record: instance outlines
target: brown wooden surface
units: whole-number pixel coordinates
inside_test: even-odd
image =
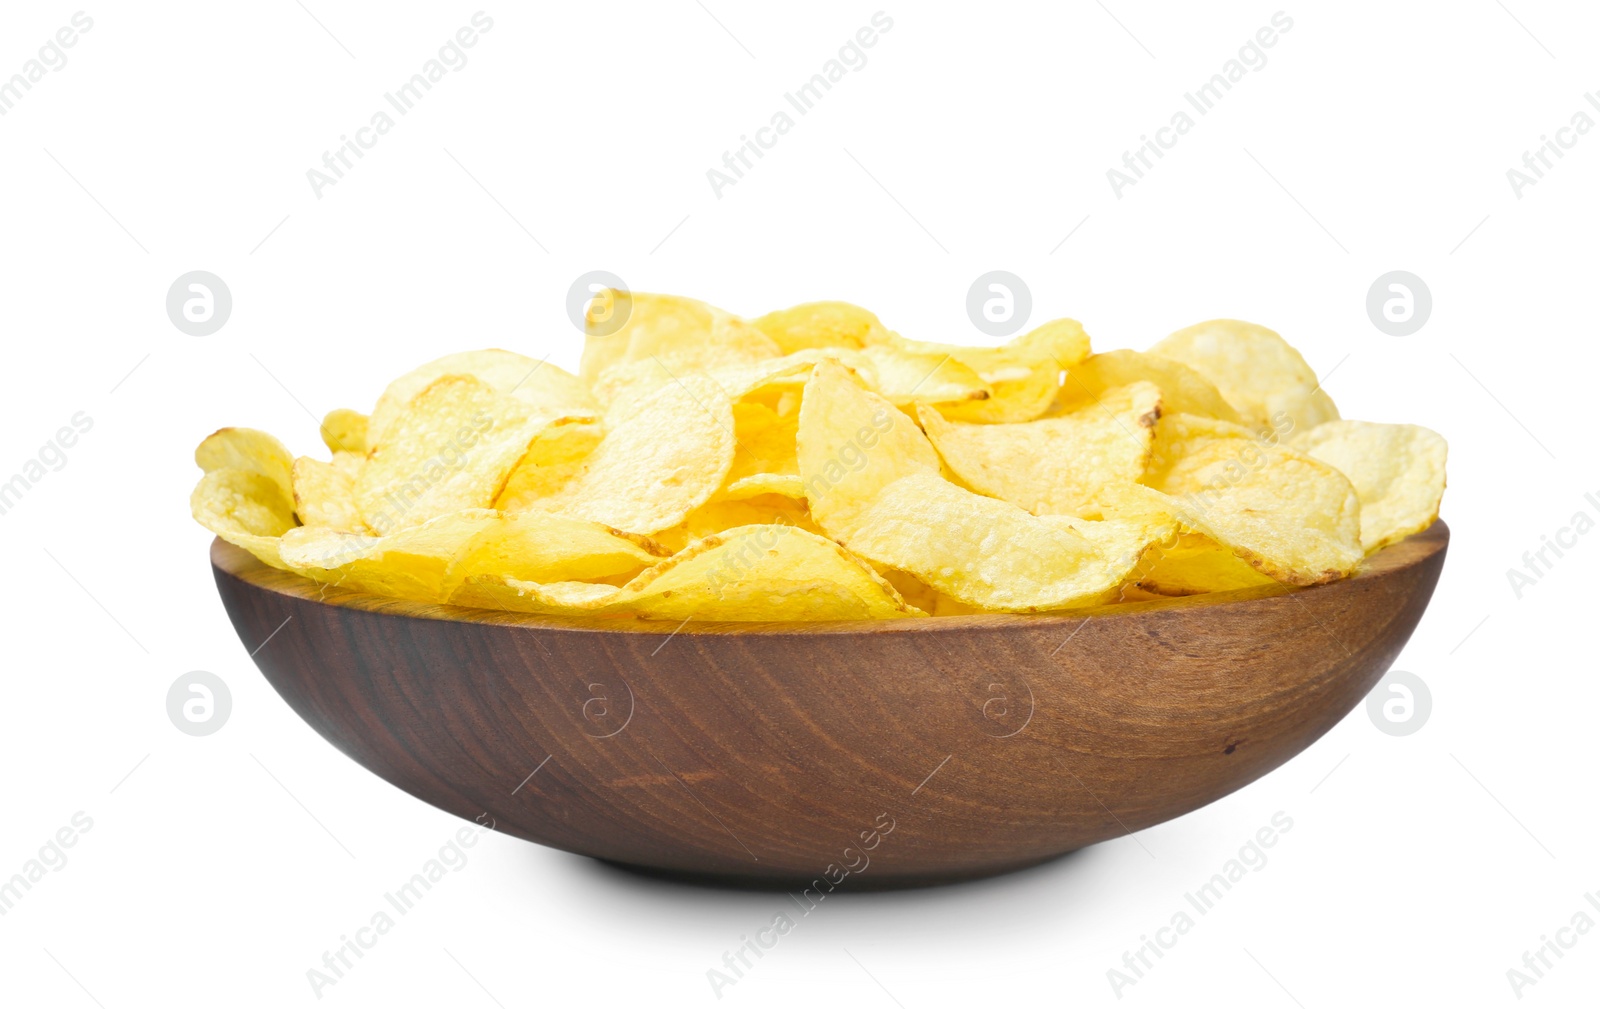
[[[1443,522],[1374,556],[1353,579],[1309,589],[1265,588],[1040,616],[980,616],[838,624],[669,624],[550,618],[411,603],[332,589],[271,569],[219,539],[211,550],[218,591],[242,641],[254,660],[292,708],[330,742],[385,780],[449,812],[546,845],[654,870],[797,888],[833,876],[841,890],[916,885],[1005,871],[1165,821],[1218,799],[1270,771],[1314,742],[1358,703],[1394,661],[1428,604],[1444,561],[1449,533]],[[893,819],[894,829],[868,850],[861,834]]]

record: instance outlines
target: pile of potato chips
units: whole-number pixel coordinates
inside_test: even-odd
[[[195,450],[204,474],[190,501],[199,523],[271,565],[332,585],[406,599],[555,615],[672,620],[809,621],[1056,610],[1273,584],[1315,585],[1351,575],[1366,556],[1433,523],[1445,483],[1446,443],[1424,427],[1343,420],[1303,357],[1270,329],[1223,319],[1180,330],[1146,351],[1094,352],[1076,321],[1054,320],[999,347],[963,347],[906,340],[856,305],[816,302],[748,321],[692,299],[606,291],[594,300],[579,376],[502,349],[448,355],[391,382],[369,415],[335,409],[321,425],[332,461],[293,456],[271,435],[248,429],[220,429]]]

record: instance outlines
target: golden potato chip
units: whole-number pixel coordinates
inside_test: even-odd
[[[441,377],[413,397],[385,429],[355,481],[355,497],[365,525],[382,535],[462,509],[489,507],[495,500],[535,434],[552,421],[547,415],[530,416],[526,406],[471,375],[451,374]]]
[[[1336,407],[1303,357],[1276,332],[1254,324],[1225,319],[1206,322],[1175,332],[1151,348],[1151,353],[1182,362],[1208,379],[1247,420],[1279,429],[1285,417],[1294,431],[1303,431],[1340,416]]]
[[[727,485],[714,496],[711,503],[737,501],[760,496],[774,495],[802,501],[805,497],[803,481],[798,474],[756,473],[734,480],[730,478]]]
[[[1273,579],[1263,574],[1229,550],[1202,534],[1188,533],[1175,538],[1170,546],[1153,548],[1140,565],[1138,587],[1158,596],[1179,596],[1277,584]]]
[[[468,579],[451,599],[459,605],[487,605],[530,612],[589,615],[628,614],[658,620],[759,621],[807,621],[887,618],[919,615],[872,568],[824,537],[787,525],[755,525],[736,528],[699,540],[667,561],[647,570],[614,593],[583,593],[519,580],[482,576]]]
[[[858,349],[886,342],[887,332],[874,314],[858,306],[843,302],[815,302],[769,313],[755,320],[753,324],[786,354],[805,349],[836,347]]]
[[[1022,420],[1038,416],[1053,398],[1060,367],[1081,359],[1088,351],[1088,338],[1073,320],[1056,320],[999,347],[981,348],[908,340],[885,328],[869,311],[838,301],[798,306],[762,317],[756,323],[785,349],[833,346],[855,350],[874,367],[868,385],[899,406],[918,402],[964,404],[958,419],[982,421]],[[1004,396],[1004,404],[978,405],[996,396]]]
[[[1090,353],[1090,339],[1077,320],[1063,318],[1047,322],[999,346],[987,347],[964,346],[920,341],[901,341],[907,348],[927,353],[948,353],[980,372],[995,371],[1019,366],[1030,366],[1036,357],[1055,360],[1058,372],[1084,360]]]
[[[786,493],[793,497],[804,497],[796,457],[797,414],[782,415],[760,403],[739,401],[733,404],[736,445],[734,459],[724,485],[716,494],[717,499],[732,500],[770,493]]]
[[[938,592],[909,573],[880,565],[872,565],[875,571],[895,588],[908,605],[932,616],[942,598]]]
[[[1173,498],[1144,484],[1118,481],[1097,487],[1091,497],[1070,513],[1079,518],[1095,520],[1113,519],[1159,524],[1177,522],[1178,505]],[[1147,469],[1145,479],[1149,478],[1150,468]]]
[[[1352,483],[1360,499],[1361,545],[1367,554],[1429,527],[1436,518],[1446,481],[1447,445],[1442,436],[1421,426],[1338,420],[1318,425],[1293,440],[1293,447],[1340,470]]]
[[[232,468],[213,468],[204,474],[191,494],[191,512],[197,522],[224,540],[248,551],[265,563],[278,568],[287,567],[280,555],[280,537],[295,527],[292,504],[276,480],[262,473]]]
[[[477,379],[498,393],[524,405],[526,414],[553,417],[598,417],[601,410],[584,383],[555,365],[504,350],[490,349],[452,354],[428,363],[391,382],[379,399],[367,423],[367,443],[369,450],[384,440],[390,427],[413,399],[440,378],[450,375],[467,375]]]
[[[596,523],[532,509],[486,523],[455,551],[443,576],[445,595],[472,575],[491,574],[533,582],[608,581],[624,580],[659,562],[668,553],[648,537],[626,534]]]
[[[1041,417],[1057,396],[1063,371],[1081,362],[1090,352],[1089,338],[1076,320],[1058,319],[1040,326],[1002,346],[990,348],[942,347],[961,363],[973,369],[992,390],[988,399],[941,406],[941,411],[952,420],[982,423],[1002,423],[1026,421]],[[925,351],[940,349],[940,345],[918,343],[910,346]]]
[[[331,462],[325,462],[307,457],[300,457],[293,463],[292,474],[294,509],[303,525],[327,527],[345,532],[365,533],[369,531],[362,519],[355,499],[353,475]],[[350,457],[354,453],[342,453]]]
[[[265,476],[276,484],[284,500],[293,502],[292,475],[293,456],[277,438],[265,432],[249,428],[226,427],[218,430],[201,442],[194,451],[195,463],[206,473],[222,469],[236,469]]]
[[[687,368],[679,361],[670,366],[658,358],[652,357],[644,360],[622,362],[607,368],[602,377],[594,386],[596,396],[604,405],[604,418],[608,424],[615,425],[637,412],[641,404],[663,387],[683,380],[683,376],[696,376],[704,374],[695,368]]]
[[[830,540],[794,526],[777,524],[742,526],[702,540],[623,587],[633,610],[644,616],[663,620],[848,620],[916,616],[890,584],[875,573],[871,567]]]
[[[335,451],[333,456],[331,465],[340,472],[354,481],[366,463],[365,454],[347,451]]]
[[[857,356],[839,358],[859,372],[864,370],[869,385],[899,406],[917,402],[954,402],[987,399],[992,391],[974,369],[952,355],[955,351],[975,349],[950,347],[939,344],[914,344],[885,329],[876,317],[865,309],[843,302],[817,302],[774,312],[755,320],[755,324],[787,353],[832,348],[857,352]]]
[[[931,615],[940,617],[974,615],[989,612],[980,607],[967,604],[941,593],[936,593],[933,609],[929,611]]]
[[[1152,487],[1159,487],[1167,472],[1186,458],[1196,443],[1208,439],[1232,439],[1251,444],[1258,440],[1248,427],[1210,417],[1174,412],[1166,412],[1158,423],[1144,482]],[[1277,444],[1278,440],[1274,435],[1259,439],[1266,444]]]
[[[661,386],[682,381],[689,376],[714,383],[735,403],[743,399],[772,400],[778,390],[797,390],[802,388],[816,362],[824,359],[838,361],[870,382],[876,377],[872,364],[857,352],[841,349],[812,349],[746,364],[738,364],[699,371],[671,372],[659,358],[617,366],[607,373],[617,382],[606,407],[606,421],[614,425],[635,414],[643,402]]]
[[[786,524],[820,534],[821,530],[812,522],[802,495],[771,493],[730,500],[712,500],[702,505],[689,514],[683,526],[685,543],[746,525]]]
[[[605,428],[601,423],[579,419],[567,420],[559,419],[536,434],[521,459],[512,470],[494,506],[508,513],[534,507],[539,500],[552,496],[568,484],[581,472],[584,463],[604,437]]]
[[[851,514],[868,505],[881,489],[897,478],[917,472],[940,472],[938,453],[913,421],[886,399],[868,391],[840,365],[825,362],[817,366],[807,384],[801,403],[797,433],[797,462],[814,520],[825,529],[851,524]]]
[[[655,363],[673,377],[734,365],[749,364],[782,356],[779,346],[748,322],[703,302],[666,295],[630,293],[628,318],[618,330],[591,315],[579,373],[602,402],[609,402],[629,386],[640,382],[659,384],[661,379],[654,370],[644,366]],[[606,291],[591,302],[591,314],[597,305],[608,304]]]
[[[368,449],[368,416],[353,410],[338,407],[325,415],[320,428],[323,441],[331,451],[353,453],[364,456]]]
[[[950,470],[975,491],[1015,504],[1035,514],[1075,514],[1095,500],[1100,488],[1111,483],[1133,483],[1143,475],[1151,454],[1155,426],[1161,415],[1161,392],[1154,384],[1143,382],[1105,392],[1100,401],[1060,417],[1010,424],[969,424],[946,420],[936,409],[920,405],[917,412],[924,429]]]
[[[795,389],[802,388],[815,364],[825,360],[836,361],[855,373],[864,370],[870,374],[871,365],[860,353],[842,348],[803,349],[790,354],[753,363],[715,368],[703,373],[720,387],[729,398],[736,401],[773,386]]]
[[[1049,413],[1055,415],[1071,412],[1095,402],[1108,390],[1141,381],[1151,382],[1160,389],[1163,407],[1168,412],[1210,417],[1242,424],[1242,418],[1211,382],[1183,363],[1156,355],[1127,350],[1115,350],[1092,355],[1067,369],[1065,378]]]
[[[1145,482],[1174,499],[1174,513],[1186,528],[1204,533],[1277,581],[1298,585],[1320,584],[1350,574],[1362,559],[1359,502],[1354,487],[1338,470],[1313,458],[1254,438],[1246,429],[1214,420],[1174,415],[1159,422],[1151,467]]]
[[[735,447],[732,403],[716,384],[700,376],[686,376],[653,392],[633,414],[610,428],[574,478],[554,494],[537,502],[533,506],[601,523],[614,528],[648,535],[677,526],[719,488],[732,465]]]
[[[503,520],[491,509],[475,508],[441,515],[382,537],[344,532],[325,527],[301,526],[285,534],[279,547],[283,561],[295,572],[330,585],[388,596],[430,602],[444,602],[447,570],[453,559],[481,531],[499,526]]]
[[[651,535],[651,539],[663,547],[667,551],[668,556],[675,555],[689,545],[695,539],[688,533],[687,518],[685,522],[669,529],[663,530]]]
[[[805,386],[803,382],[800,387],[780,386],[767,387],[747,395],[745,399],[751,402],[760,402],[781,415],[797,414]]]
[[[1141,523],[1113,521],[1095,522],[1050,515],[1037,517],[1013,505],[964,490],[932,473],[915,473],[890,483],[864,508],[852,513],[849,525],[821,523],[826,530],[859,556],[909,573],[937,591],[967,605],[994,611],[1031,612],[1079,607],[1111,601],[1126,576],[1133,572],[1145,548],[1163,533]]]
[[[1013,505],[961,489],[940,476],[937,453],[922,432],[884,398],[862,388],[840,369],[823,364],[815,370],[802,401],[798,439],[800,465],[814,521],[830,535],[870,562],[909,573],[933,589],[963,603],[996,610],[1031,611],[1086,605],[1110,599],[1159,530],[1156,523],[1075,520],[1054,516],[1036,517]]]
[[[538,583],[505,578],[499,575],[480,574],[469,577],[453,590],[447,601],[452,605],[481,609],[502,610],[542,615],[567,616],[620,616],[624,606],[610,606],[622,597],[621,588],[610,584],[581,582]]]
[[[896,405],[909,405],[916,402],[941,403],[958,403],[986,400],[992,396],[991,386],[975,370],[948,353],[914,351],[898,345],[870,346],[858,353],[872,366],[865,378],[879,393]]]

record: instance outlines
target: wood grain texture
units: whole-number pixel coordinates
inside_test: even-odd
[[[444,810],[541,844],[656,871],[823,892],[944,882],[1017,868],[1164,821],[1212,802],[1270,771],[1312,743],[1357,705],[1395,659],[1428,604],[1446,555],[1448,531],[1443,523],[1372,556],[1357,577],[1310,589],[1264,588],[1039,616],[998,615],[840,624],[662,624],[539,617],[406,602],[328,588],[265,566],[219,539],[211,553],[219,593],[246,649],[288,704],[324,737],[377,775]]]

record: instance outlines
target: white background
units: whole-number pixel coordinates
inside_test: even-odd
[[[1597,892],[1595,584],[1600,536],[1588,535],[1518,600],[1505,574],[1600,493],[1593,436],[1597,130],[1517,198],[1505,173],[1586,104],[1600,24],[1593,6],[1527,0],[1286,6],[1294,28],[1141,182],[1116,197],[1105,175],[1280,9],[1255,3],[1136,5],[1129,0],[884,6],[894,25],[853,72],[719,200],[705,175],[880,9],[875,4],[601,3],[485,7],[495,27],[343,180],[316,197],[305,175],[480,9],[470,4],[256,2],[87,7],[94,28],[0,120],[0,332],[5,333],[0,479],[9,478],[78,410],[95,426],[0,523],[5,640],[0,877],[16,871],[80,809],[94,826],[0,922],[0,1003],[21,1006],[291,1006],[317,1003],[305,974],[460,826],[349,762],[298,720],[255,670],[215,598],[203,531],[188,518],[192,445],[226,423],[269,428],[298,452],[321,452],[313,416],[338,405],[368,409],[387,379],[446,351],[499,345],[575,368],[580,344],[562,306],[574,277],[606,268],[637,289],[692,294],[746,315],[818,297],[858,301],[913,338],[982,342],[963,312],[967,287],[983,271],[1010,269],[1032,287],[1035,319],[1079,317],[1101,348],[1145,346],[1179,326],[1224,314],[1274,326],[1302,348],[1348,417],[1424,423],[1449,437],[1451,553],[1433,605],[1398,663],[1432,688],[1432,720],[1404,739],[1381,734],[1361,709],[1280,771],[1190,816],[1022,874],[943,889],[832,897],[720,1000],[746,1006],[1116,1005],[1107,973],[1281,809],[1293,831],[1120,1002],[1153,1006],[1512,1005],[1507,972]],[[646,881],[493,833],[321,1001],[327,1005],[717,1005],[705,973],[787,899]],[[169,284],[194,268],[216,272],[233,290],[233,317],[212,337],[178,333],[162,305]],[[233,716],[217,735],[191,739],[167,721],[166,689],[191,669],[214,671],[232,688]],[[1366,316],[1367,287],[1395,268],[1418,273],[1433,292],[1433,316],[1415,336],[1387,337]],[[79,8],[41,1],[0,12],[0,77],[16,72]],[[1522,1001],[1570,1007],[1600,987],[1600,931],[1585,936]]]

